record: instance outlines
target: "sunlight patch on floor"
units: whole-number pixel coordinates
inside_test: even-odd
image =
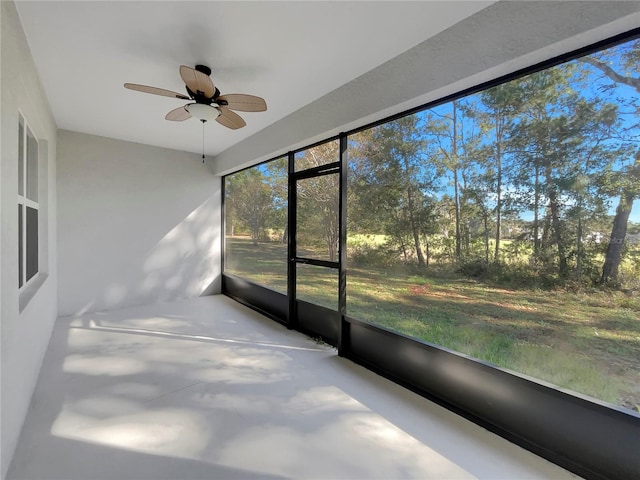
[[[27,479],[103,480],[137,478],[146,480],[232,478],[271,480],[298,479],[473,479],[477,478],[572,479],[567,472],[348,361],[337,357],[335,350],[287,329],[224,297],[204,297],[195,300],[91,314],[58,320],[8,480]]]

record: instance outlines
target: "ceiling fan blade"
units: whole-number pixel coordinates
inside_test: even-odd
[[[176,98],[187,100],[191,100],[188,96],[172,91],[160,88],[149,86],[129,83],[125,83],[124,86],[125,88],[146,93]]]
[[[221,114],[216,118],[216,121],[224,126],[234,130],[244,127],[246,123],[239,115],[234,112],[223,106],[218,107]]]
[[[180,74],[182,79],[190,90],[195,93],[200,92],[207,98],[212,98],[215,92],[215,87],[211,79],[208,75],[187,66],[182,65],[180,68]]]
[[[184,106],[181,106],[169,112],[165,117],[166,120],[175,121],[183,121],[189,119],[192,115],[188,112]]]
[[[241,94],[229,94],[220,96],[216,99],[216,103],[221,104],[221,102],[226,102],[226,105],[222,104],[228,108],[234,110],[248,112],[259,112],[268,110],[265,100],[263,98],[251,95]]]

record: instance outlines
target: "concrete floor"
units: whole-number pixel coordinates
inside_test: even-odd
[[[536,478],[573,479],[577,477],[402,388],[336,355],[335,350],[295,333],[225,297],[215,296],[58,319],[8,478],[29,480],[152,479],[403,479],[531,479]]]

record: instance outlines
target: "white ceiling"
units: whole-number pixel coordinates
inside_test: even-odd
[[[346,83],[488,6],[494,1],[429,1],[279,2],[273,1],[121,2],[115,1],[99,2],[17,1],[16,5],[42,82],[59,128],[198,153],[202,147],[202,126],[194,119],[180,123],[163,120],[165,114],[185,101],[124,90],[125,81],[185,92],[178,71],[179,65],[205,64],[213,68],[212,78],[222,93],[246,93],[265,97],[269,111],[262,113],[241,113],[248,126],[234,132],[214,122],[205,126],[205,150],[208,155],[215,155]]]

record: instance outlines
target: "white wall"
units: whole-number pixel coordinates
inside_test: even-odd
[[[520,1],[516,2],[498,2],[359,77],[219,154],[211,162],[212,173],[224,174],[326,138],[463,90],[620,33],[636,28],[640,23],[640,1]],[[304,88],[294,83],[286,88]],[[346,48],[343,55],[353,54]]]
[[[66,315],[190,297],[220,292],[220,178],[210,173],[198,155],[69,131],[60,129],[58,139],[58,173],[59,315]]]
[[[35,384],[57,313],[56,232],[56,142],[57,128],[40,81],[13,2],[1,1],[0,6],[1,79],[0,92],[1,115],[0,132],[0,266],[1,374],[1,410],[0,477],[5,478],[27,411]],[[39,251],[41,276],[33,287],[20,295],[18,289],[18,220],[17,216],[18,180],[18,111],[23,113],[40,144],[41,171],[39,177],[40,212],[39,219],[40,240]]]

